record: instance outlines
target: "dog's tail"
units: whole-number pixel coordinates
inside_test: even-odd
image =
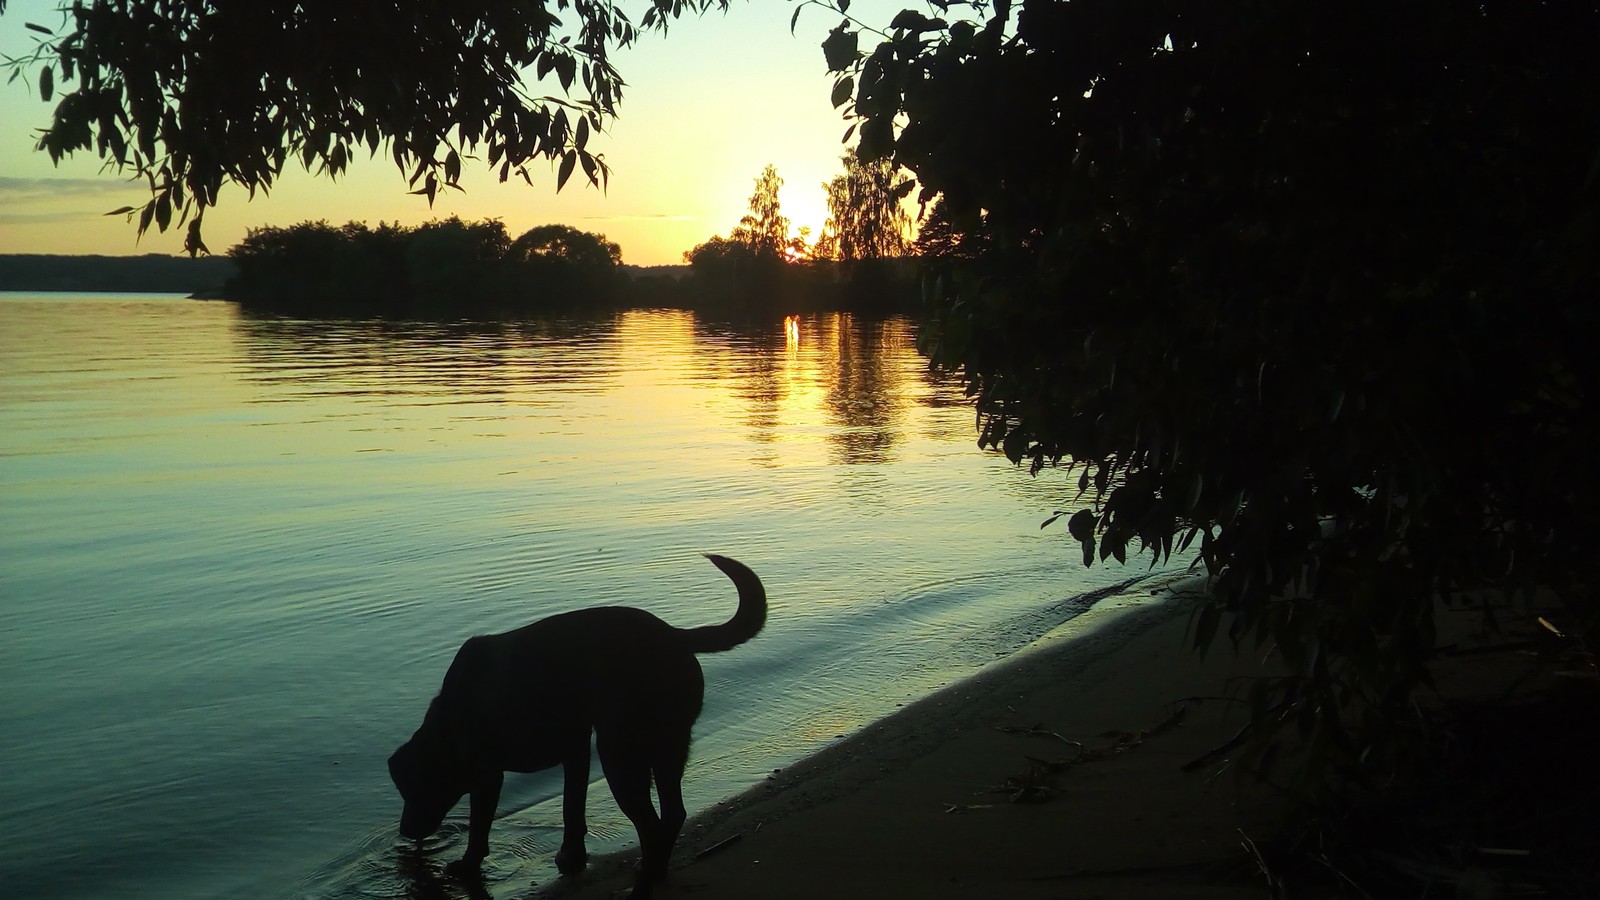
[[[719,652],[731,649],[753,638],[764,626],[767,610],[766,593],[760,580],[752,570],[735,560],[718,555],[706,554],[707,558],[732,580],[738,591],[739,603],[736,613],[729,621],[719,625],[678,629],[688,649],[695,653]]]

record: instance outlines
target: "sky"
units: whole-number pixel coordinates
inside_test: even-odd
[[[463,193],[441,190],[431,210],[424,197],[409,195],[405,178],[384,155],[357,162],[338,181],[314,177],[290,162],[269,197],[250,200],[239,187],[226,188],[205,218],[204,239],[213,252],[225,252],[254,227],[311,221],[419,224],[434,218],[501,219],[513,237],[536,225],[559,223],[602,234],[621,245],[625,264],[651,265],[681,264],[683,252],[714,235],[727,235],[746,211],[756,177],[771,163],[784,180],[780,211],[816,238],[826,217],[824,183],[838,173],[847,123],[830,104],[831,79],[819,46],[840,16],[815,5],[803,9],[793,36],[789,31],[796,0],[734,0],[729,11],[675,21],[666,36],[654,32],[613,57],[626,84],[617,119],[589,148],[603,152],[612,169],[608,191],[591,188],[577,175],[557,194],[554,168],[541,180],[542,162],[530,163],[533,187],[515,177],[502,184],[483,162],[464,161]],[[137,241],[133,224],[105,212],[148,199],[140,185],[103,168],[97,156],[81,153],[57,166],[33,148],[37,130],[48,124],[54,104],[41,101],[34,84],[19,80],[0,87],[0,253],[108,254],[182,253],[183,230],[151,231]],[[24,24],[58,25],[61,0],[11,0],[0,18],[0,52],[11,57],[30,51],[37,37]],[[881,27],[915,0],[854,0],[851,15]],[[619,0],[636,23],[647,0]],[[56,100],[72,85],[56,86]]]

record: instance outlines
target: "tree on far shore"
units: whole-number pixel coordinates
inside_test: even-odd
[[[768,269],[781,266],[804,254],[804,237],[790,235],[791,221],[782,214],[779,194],[783,181],[774,166],[769,164],[755,180],[755,186],[749,201],[749,210],[726,238],[714,236],[683,254],[685,261],[699,269],[736,267],[743,270]]]
[[[787,260],[791,249],[790,220],[782,214],[779,195],[783,182],[775,167],[769,163],[756,180],[754,189],[749,201],[749,213],[743,217],[730,235],[730,241],[741,246],[753,257]]]
[[[604,235],[586,232],[565,225],[551,224],[536,227],[527,231],[510,244],[506,255],[512,259],[527,262],[539,260],[559,260],[584,270],[592,270],[618,266],[623,262],[620,245],[606,239]]]
[[[828,219],[813,251],[813,257],[847,262],[903,257],[910,249],[911,220],[901,203],[915,186],[915,181],[900,176],[898,166],[890,157],[863,163],[854,151],[840,158],[845,171],[823,185],[827,197]]]
[[[287,228],[267,227],[253,229],[229,252],[238,269],[223,293],[248,309],[306,317],[342,316],[422,318],[518,315],[615,302],[621,250],[602,236],[561,225],[539,226],[512,240],[500,220],[466,222],[453,217],[411,228],[381,223],[376,229],[355,221],[336,228],[325,222],[305,222]]]

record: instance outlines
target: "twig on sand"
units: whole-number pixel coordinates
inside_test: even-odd
[[[743,833],[736,833],[700,851],[693,856],[692,862],[697,862],[718,852],[737,842],[743,837]]]
[[[992,808],[994,804],[953,804],[946,802],[944,811],[945,814],[956,814],[978,809]]]
[[[1231,738],[1219,746],[1180,766],[1181,771],[1190,772],[1209,766],[1224,758],[1234,750],[1245,743],[1258,732],[1256,720],[1246,724]],[[1260,722],[1267,722],[1274,718],[1283,716],[1293,705],[1293,701],[1284,700],[1270,708],[1260,717]]]
[[[1177,701],[1175,709],[1159,722],[1147,729],[1124,732],[1110,732],[1105,735],[1116,737],[1116,741],[1106,754],[1117,754],[1141,745],[1146,739],[1159,735],[1182,724],[1186,717],[1189,707],[1189,701]]]
[[[1242,845],[1253,859],[1258,869],[1265,879],[1272,898],[1279,900],[1285,896],[1284,885],[1272,872],[1259,848],[1243,829],[1237,829]]]
[[[1084,750],[1084,745],[1080,742],[1068,739],[1056,732],[1047,730],[1042,727],[1042,723],[1037,723],[1031,726],[995,726],[995,730],[1009,734],[1020,734],[1032,737],[1051,737],[1069,746],[1076,748],[1081,754]]]
[[[994,726],[1002,733],[1051,738],[1075,749],[1078,755],[1069,760],[1052,761],[1029,755],[1024,756],[1028,763],[1027,768],[1020,774],[1009,778],[997,789],[1006,793],[1011,803],[1045,803],[1053,797],[1053,776],[1060,771],[1075,765],[1097,761],[1119,754],[1140,745],[1148,738],[1162,733],[1181,724],[1187,715],[1189,700],[1178,701],[1174,710],[1152,727],[1135,731],[1109,732],[1102,736],[1116,738],[1109,747],[1090,749],[1081,742],[1069,739],[1039,723],[1029,726]]]

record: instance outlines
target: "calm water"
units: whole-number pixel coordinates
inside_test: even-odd
[[[1011,651],[1083,608],[1082,594],[1146,571],[1077,567],[1064,529],[1038,526],[1066,497],[1062,479],[1036,479],[973,446],[973,416],[956,386],[929,379],[909,322],[829,315],[735,327],[674,310],[499,325],[418,325],[251,320],[231,305],[161,297],[0,295],[0,772],[0,897],[399,897],[418,889],[398,868],[397,801],[383,761],[414,729],[461,640],[563,610],[609,602],[643,606],[683,626],[723,621],[735,606],[731,585],[698,553],[722,552],[747,562],[765,579],[773,606],[766,631],[748,646],[703,659],[709,690],[685,787],[692,813],[920,695]],[[509,779],[485,872],[500,897],[552,880],[559,833],[559,772]],[[633,836],[600,782],[590,791],[591,852],[624,848]],[[464,840],[457,822],[428,845],[431,859],[452,859]]]

